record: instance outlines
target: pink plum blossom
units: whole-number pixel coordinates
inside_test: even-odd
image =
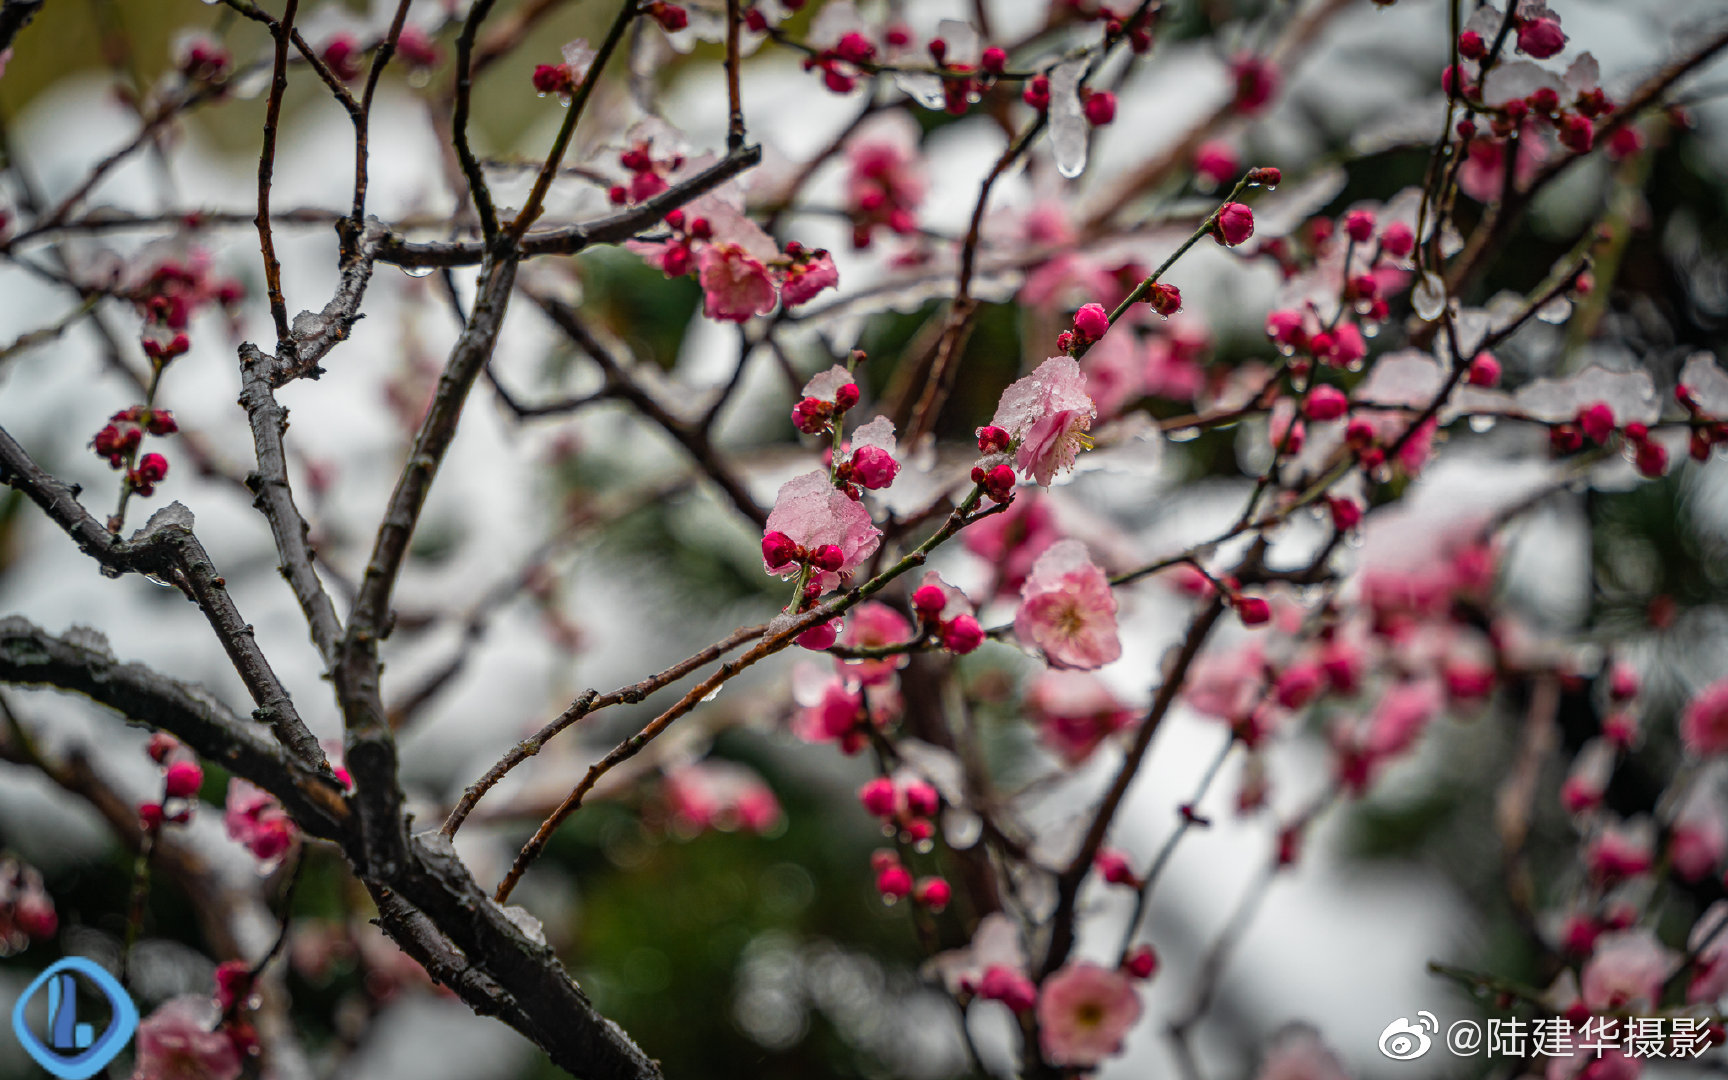
[[[1015,631],[1023,643],[1039,646],[1052,667],[1091,670],[1118,659],[1122,653],[1116,625],[1116,602],[1105,573],[1091,559],[1084,544],[1076,540],[1064,540],[1050,547],[1037,560],[1021,593],[1022,599],[1015,618]]]
[[[839,639],[841,644],[853,648],[871,648],[899,644],[911,640],[913,633],[911,623],[901,612],[881,602],[872,600],[860,604],[849,613],[845,629]],[[907,664],[908,658],[904,653],[890,658],[866,660],[837,660],[841,673],[867,685],[885,682],[893,678],[895,672]]]
[[[1646,928],[1606,934],[1598,940],[1594,954],[1581,971],[1580,987],[1583,1003],[1592,1010],[1649,1009],[1659,1002],[1663,983],[1673,968],[1674,955]]]
[[[1696,882],[1713,875],[1728,851],[1728,811],[1718,787],[1719,777],[1710,776],[1694,783],[1682,803],[1670,829],[1668,840],[1669,861],[1675,873],[1684,880]]]
[[[759,834],[771,831],[781,820],[780,806],[772,791],[757,772],[742,764],[720,760],[706,760],[673,768],[665,776],[663,794],[673,821],[681,831],[692,834],[708,830],[733,831],[741,828]]]
[[[1045,671],[1035,679],[1025,694],[1026,709],[1038,721],[1041,740],[1071,766],[1085,760],[1104,739],[1134,723],[1138,713],[1123,704],[1096,675],[1080,671]]]
[[[1087,962],[1074,962],[1056,971],[1045,980],[1038,995],[1037,1014],[1043,1051],[1052,1062],[1089,1068],[1122,1051],[1124,1039],[1141,1015],[1142,1007],[1132,980],[1122,972]]]
[[[788,307],[795,307],[810,301],[825,289],[838,287],[839,279],[838,272],[831,255],[826,251],[819,251],[799,259],[795,259],[785,272],[780,295],[781,302]]]
[[[994,566],[998,578],[998,589],[1005,593],[1016,593],[1025,582],[1037,557],[1062,537],[1047,499],[1027,492],[1013,500],[1005,511],[988,517],[965,529],[960,536],[967,549]]]
[[[737,244],[706,244],[697,256],[699,280],[704,292],[704,316],[718,320],[743,322],[754,316],[766,314],[773,310],[778,298],[774,280],[766,266]]]
[[[242,1061],[234,1042],[225,1030],[213,1030],[219,1017],[214,999],[208,996],[186,995],[165,1001],[139,1024],[136,1035],[136,1058],[132,1080],[234,1080],[241,1075]]]
[[[1056,474],[1071,468],[1080,449],[1092,445],[1086,434],[1098,412],[1086,389],[1086,380],[1077,362],[1069,357],[1054,357],[1041,364],[1032,374],[1011,384],[1002,395],[991,425],[1007,430],[1018,446],[1013,460],[1019,473],[1047,487]]]
[[[1728,900],[1717,900],[1699,917],[1688,938],[1688,948],[1697,958],[1687,993],[1687,1000],[1694,1003],[1715,1001],[1728,994],[1728,928]]]
[[[1654,825],[1647,818],[1632,821],[1607,824],[1587,843],[1584,854],[1585,865],[1595,879],[1610,882],[1636,876],[1649,870],[1654,863]]]
[[[840,550],[842,558],[838,568],[818,570],[812,574],[822,592],[835,588],[875,551],[880,541],[880,534],[865,508],[832,485],[826,473],[816,470],[788,481],[780,488],[767,522],[767,531],[781,533],[808,551],[814,551],[826,545],[836,545]],[[768,567],[768,571],[782,577],[794,576],[800,568],[796,561],[777,567]]]
[[[293,822],[273,796],[242,778],[235,777],[230,779],[226,797],[225,824],[228,836],[244,845],[259,860],[269,862],[280,858],[288,849],[298,832]]]
[[[1720,755],[1728,751],[1728,677],[1710,685],[1696,695],[1685,710],[1680,725],[1681,741],[1689,752],[1702,756]]]
[[[1293,1025],[1283,1030],[1272,1040],[1254,1080],[1348,1080],[1349,1074],[1335,1054],[1325,1045],[1316,1031],[1304,1025]]]

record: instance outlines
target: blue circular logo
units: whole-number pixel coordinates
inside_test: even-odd
[[[87,1080],[106,1067],[124,1049],[140,1023],[136,1006],[117,980],[91,960],[77,956],[63,958],[41,973],[20,996],[13,1011],[13,1028],[22,1046],[43,1069],[61,1080]],[[90,1025],[77,1021],[76,984],[74,976],[80,976],[100,991],[110,1004],[111,1020],[98,1038]],[[44,1037],[31,1029],[26,1014],[28,1003],[45,987],[47,991],[47,1030]]]

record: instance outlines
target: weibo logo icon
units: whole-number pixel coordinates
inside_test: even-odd
[[[121,985],[107,972],[86,957],[65,957],[41,973],[24,991],[13,1010],[13,1028],[22,1046],[43,1069],[61,1080],[86,1080],[105,1068],[129,1043],[140,1021],[136,1006]],[[110,1021],[98,1037],[91,1024],[78,1022],[77,984],[80,978],[98,991],[108,1002]],[[45,989],[47,1001],[45,1029],[39,1032],[32,1028],[26,1011],[32,999]]]

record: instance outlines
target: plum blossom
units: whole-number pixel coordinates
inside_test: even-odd
[[[230,780],[226,796],[225,825],[228,836],[244,845],[259,860],[268,862],[278,859],[286,852],[296,836],[297,830],[290,818],[273,796],[242,778],[235,777]]]
[[[759,834],[771,831],[781,820],[781,809],[772,791],[755,770],[737,763],[717,759],[678,766],[667,773],[664,780],[663,795],[674,824],[682,831],[692,834],[707,830],[733,831],[741,828]]]
[[[140,1023],[136,1035],[136,1059],[132,1080],[233,1080],[241,1075],[242,1060],[234,1041],[225,1030],[214,1030],[218,1016],[214,998],[198,995],[185,995],[165,1001]]]
[[[1116,602],[1104,571],[1093,562],[1083,542],[1066,539],[1051,546],[1037,560],[1021,593],[1022,599],[1015,618],[1015,631],[1022,641],[1039,647],[1052,667],[1091,670],[1118,659],[1122,652],[1116,624]]]
[[[780,534],[809,553],[831,545],[839,549],[839,562],[833,566],[814,567],[812,577],[821,593],[837,588],[879,546],[880,534],[864,507],[833,486],[825,472],[813,471],[786,482],[779,490],[767,523],[768,535]],[[769,573],[782,577],[795,576],[801,565],[795,560],[776,566],[766,566]]]
[[[1045,980],[1038,995],[1037,1010],[1043,1051],[1052,1062],[1089,1068],[1122,1051],[1124,1040],[1143,1010],[1132,980],[1124,973],[1087,962],[1075,962],[1056,971]]]
[[[1348,1080],[1349,1074],[1333,1051],[1325,1045],[1316,1031],[1304,1025],[1291,1025],[1275,1036],[1265,1055],[1255,1080]]]
[[[991,424],[1008,432],[1015,444],[1014,463],[1019,473],[1047,487],[1055,475],[1070,468],[1081,447],[1089,448],[1092,442],[1086,434],[1098,412],[1086,389],[1086,380],[1077,362],[1069,357],[1054,357],[1041,364],[1032,374],[1013,383],[1004,391]]]
[[[1694,926],[1688,938],[1688,951],[1698,956],[1687,994],[1687,1000],[1694,1003],[1714,1001],[1728,994],[1728,933],[1723,930],[1728,921],[1728,901],[1718,899],[1703,914]]]
[[[1590,1009],[1600,1011],[1651,1008],[1659,1001],[1663,984],[1673,966],[1673,954],[1646,928],[1606,934],[1598,940],[1594,954],[1582,971],[1580,982],[1582,1000]]]
[[[699,280],[704,292],[704,315],[712,319],[743,322],[754,316],[770,313],[777,303],[778,296],[773,279],[766,266],[736,244],[710,244],[703,247],[697,258]]]
[[[876,116],[846,141],[846,158],[849,170],[846,186],[848,209],[854,221],[854,247],[868,247],[878,226],[901,235],[916,232],[916,210],[923,201],[928,184],[918,148],[919,127],[909,114],[897,111]]]
[[[879,601],[863,602],[850,612],[845,629],[839,639],[841,644],[851,648],[874,648],[905,643],[913,638],[913,629],[909,620],[899,611]],[[898,669],[907,665],[908,658],[904,653],[889,658],[864,660],[837,660],[840,673],[868,686],[891,680]]]
[[[1668,839],[1669,860],[1676,874],[1686,881],[1698,882],[1712,875],[1728,851],[1728,811],[1719,789],[1720,775],[1707,775],[1694,784],[1681,805],[1671,827]]]
[[[1026,709],[1038,721],[1041,740],[1071,766],[1085,760],[1105,738],[1135,723],[1137,713],[1123,704],[1096,675],[1080,671],[1045,671],[1034,680],[1025,697]]]
[[[1696,695],[1686,709],[1680,724],[1680,734],[1682,742],[1689,752],[1702,756],[1718,755],[1728,751],[1728,679],[1722,679],[1710,685]]]

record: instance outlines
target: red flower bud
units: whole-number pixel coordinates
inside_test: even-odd
[[[984,633],[976,618],[972,615],[961,614],[943,624],[940,634],[944,648],[957,654],[966,654],[975,650],[983,641]]]
[[[193,798],[202,786],[203,778],[202,768],[195,762],[181,759],[168,766],[165,776],[165,792],[168,798]]]
[[[992,46],[983,51],[980,61],[980,66],[983,71],[990,74],[999,76],[1006,70],[1007,56],[1006,51],[998,47]]]
[[[1103,126],[1112,122],[1116,112],[1116,99],[1113,93],[1106,91],[1083,92],[1083,111],[1088,122],[1094,126]]]
[[[893,816],[898,808],[898,794],[892,781],[884,777],[878,777],[866,783],[859,791],[859,798],[866,811],[874,816],[885,819]]]
[[[931,877],[919,881],[914,892],[914,899],[920,905],[934,912],[939,912],[947,906],[951,898],[951,887],[943,878]]]
[[[1501,366],[1497,359],[1489,352],[1478,353],[1472,360],[1467,370],[1467,382],[1472,386],[1488,388],[1497,386],[1501,377]]]
[[[776,531],[766,533],[762,541],[762,551],[765,564],[771,570],[776,570],[793,561],[798,555],[798,545],[786,534]]]
[[[839,414],[849,410],[856,405],[860,399],[860,392],[858,386],[854,383],[847,383],[840,386],[835,392],[835,409]]]
[[[1253,235],[1254,221],[1251,209],[1244,204],[1229,202],[1224,205],[1218,213],[1215,226],[1215,236],[1227,246],[1236,246],[1242,244]]]
[[[1150,978],[1158,971],[1159,963],[1157,955],[1149,945],[1143,945],[1136,948],[1128,954],[1123,963],[1123,970],[1133,978],[1143,981]]]
[[[1345,394],[1335,387],[1323,384],[1312,388],[1303,405],[1303,412],[1309,419],[1321,422],[1334,420],[1342,416],[1348,411],[1349,401]]]
[[[981,453],[988,454],[1006,451],[1012,441],[1008,432],[1000,427],[992,426],[985,426],[977,429],[978,447]]]
[[[1182,303],[1180,291],[1176,286],[1163,283],[1156,283],[1150,287],[1146,300],[1159,315],[1167,317],[1180,311]]]
[[[830,544],[820,546],[810,554],[810,563],[814,568],[828,572],[838,571],[844,563],[845,556],[841,548],[837,545]]]
[[[912,605],[920,617],[928,621],[936,620],[947,603],[947,596],[942,588],[932,583],[918,587],[912,595]]]
[[[1268,601],[1259,596],[1239,595],[1232,600],[1233,606],[1244,625],[1251,626],[1262,625],[1270,621],[1271,613]]]

